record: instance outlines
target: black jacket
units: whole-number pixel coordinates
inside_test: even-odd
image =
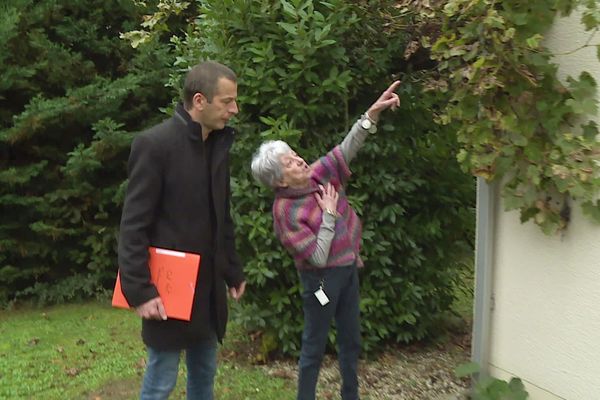
[[[180,105],[173,117],[137,136],[132,143],[128,167],[129,181],[121,220],[118,253],[122,290],[130,305],[138,306],[159,295],[149,280],[147,247],[152,246],[202,254],[202,260],[190,322],[169,319],[165,321],[142,320],[142,334],[145,344],[156,349],[184,349],[215,331],[219,340],[224,337],[227,318],[227,286],[238,286],[244,279],[242,267],[236,252],[233,224],[230,214],[230,194],[229,151],[234,139],[234,130],[228,127],[210,133],[210,157],[206,157],[205,144],[202,140],[200,127]]]

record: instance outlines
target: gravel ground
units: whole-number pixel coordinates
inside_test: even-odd
[[[363,400],[450,400],[459,399],[468,386],[468,380],[455,378],[453,370],[456,366],[469,360],[470,342],[470,334],[456,334],[442,345],[425,345],[419,344],[389,349],[372,360],[361,360],[359,368],[359,377],[361,388],[361,396]],[[318,399],[330,400],[339,399],[340,378],[335,357],[327,355],[325,359],[318,383]],[[269,375],[281,377],[295,381],[297,377],[297,368],[295,360],[284,361],[280,360],[261,366]]]

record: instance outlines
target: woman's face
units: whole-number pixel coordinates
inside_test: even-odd
[[[311,168],[305,161],[292,150],[291,151],[281,156],[280,160],[283,176],[280,187],[305,187],[309,184],[310,180]]]

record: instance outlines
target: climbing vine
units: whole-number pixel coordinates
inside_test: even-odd
[[[440,124],[454,123],[458,126],[457,137],[462,146],[457,158],[465,170],[490,182],[499,182],[506,210],[520,209],[521,221],[533,220],[547,234],[559,232],[568,226],[572,200],[580,204],[585,213],[600,223],[600,203],[597,198],[600,181],[598,163],[600,153],[597,124],[588,118],[597,113],[596,82],[588,72],[583,72],[577,77],[568,77],[565,83],[559,81],[552,53],[544,45],[545,35],[557,17],[569,15],[576,9],[582,14],[582,22],[590,38],[583,47],[596,46],[600,57],[600,37],[596,36],[600,25],[600,5],[595,1],[558,0],[550,1],[536,0],[527,2],[512,0],[452,0],[435,3],[423,2],[418,3],[420,28],[429,27],[430,34],[422,36],[419,45],[430,49],[432,59],[437,60],[437,69],[428,77],[427,89],[449,93],[448,101],[435,116]]]

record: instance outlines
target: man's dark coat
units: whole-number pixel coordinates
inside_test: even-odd
[[[132,144],[129,162],[129,182],[121,219],[118,256],[123,293],[131,306],[136,307],[158,296],[156,289],[149,281],[148,262],[148,247],[152,246],[201,254],[202,258],[191,322],[169,319],[165,321],[143,320],[142,335],[146,345],[161,350],[184,349],[215,332],[219,341],[224,337],[227,318],[227,286],[236,287],[245,279],[235,248],[234,230],[229,208],[230,194],[229,151],[234,139],[234,130],[228,127],[210,134],[211,150],[208,157],[200,135],[201,129],[180,104],[173,117],[137,136]],[[211,194],[206,192],[208,186],[212,187]]]

